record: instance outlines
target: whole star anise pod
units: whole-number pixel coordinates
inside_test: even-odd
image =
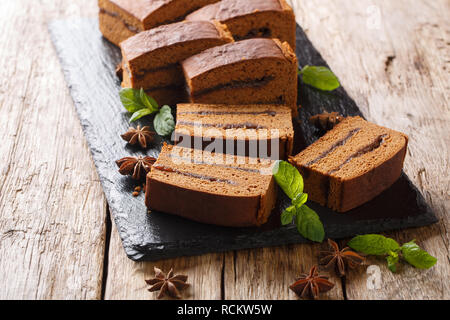
[[[335,268],[337,275],[342,277],[346,275],[346,271],[348,268],[352,269],[360,265],[364,262],[364,258],[351,250],[348,246],[340,251],[339,245],[333,240],[329,239],[328,242],[331,250],[322,252],[323,256],[319,262],[327,268]]]
[[[146,156],[147,157],[143,157],[126,157],[115,162],[119,168],[119,173],[123,175],[131,175],[133,179],[139,181],[146,177],[146,176],[150,171],[153,164],[157,161],[155,158]]]
[[[336,112],[329,113],[325,112],[325,113],[313,116],[310,119],[310,123],[313,125],[317,128],[323,131],[327,131],[333,129],[335,125],[341,122],[341,121],[345,118],[341,116]]]
[[[136,145],[138,142],[142,148],[146,149],[148,146],[153,140],[155,133],[151,131],[149,127],[147,126],[143,127],[137,126],[137,128],[129,128],[128,132],[120,136],[131,145]]]
[[[160,291],[160,292],[157,298],[160,299],[167,295],[173,298],[177,299],[181,299],[180,291],[188,287],[187,281],[188,277],[184,275],[178,275],[174,276],[173,269],[171,269],[167,275],[158,268],[154,267],[155,274],[155,278],[146,281],[147,284],[151,286],[148,290],[151,292]]]
[[[319,275],[317,266],[313,266],[308,274],[304,274],[299,277],[295,283],[290,286],[290,289],[294,292],[299,296],[303,298],[309,298],[318,299],[320,294],[327,292],[333,288],[334,284],[328,281],[328,277]]]

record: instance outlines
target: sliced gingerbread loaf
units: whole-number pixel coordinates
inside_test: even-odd
[[[243,156],[262,158],[269,158],[273,160],[285,159],[292,154],[294,134],[291,109],[287,106],[269,105],[253,105],[239,106],[195,104],[178,104],[177,111],[177,122],[175,132],[175,140],[179,146],[194,148]]]
[[[184,21],[158,27],[138,34],[121,43],[123,62],[123,87],[129,87],[138,89],[143,88],[152,96],[159,95],[160,100],[154,97],[161,104],[172,104],[175,96],[185,93],[185,82],[182,70],[179,62],[206,49],[234,41],[225,25],[216,22],[204,21]],[[186,100],[182,99],[174,102],[181,102]],[[162,93],[167,91],[167,95]]]
[[[208,49],[181,62],[187,82],[191,102],[195,103],[218,104],[275,104],[286,105],[292,108],[293,116],[297,116],[297,77],[298,63],[295,55],[287,42],[282,43],[276,39],[267,39],[259,38],[240,41]]]
[[[296,26],[295,15],[291,7],[287,4],[285,0],[224,0],[204,7],[192,13],[186,17],[186,20],[196,21],[201,20],[216,20],[226,24],[236,41],[251,38],[276,38],[283,42],[286,40],[295,51],[296,43]]]
[[[176,215],[202,223],[234,227],[260,226],[267,221],[276,202],[276,190],[274,180],[271,174],[272,161],[267,161],[217,154],[190,149],[165,145],[158,159],[147,176],[146,191],[146,204],[150,210],[158,211]]]
[[[371,200],[395,183],[402,173],[403,164],[407,149],[408,137],[402,133],[370,123],[359,117],[353,117],[345,119],[315,143],[289,161],[298,168],[305,180],[305,192],[309,194],[311,200],[339,212],[346,212]]]
[[[218,0],[98,0],[100,10],[99,15],[99,21],[100,29],[105,38],[118,46],[121,42],[134,35],[140,32],[154,28],[164,24],[167,24],[183,20],[186,15],[204,6],[217,2]]]

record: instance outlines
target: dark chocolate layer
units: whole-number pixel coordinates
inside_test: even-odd
[[[162,171],[165,172],[174,173],[185,176],[197,179],[213,182],[224,183],[232,185],[238,185],[238,183],[234,181],[225,179],[221,179],[205,175],[195,174],[196,173],[183,172],[179,170],[164,166],[155,166],[155,164],[152,168],[156,170]]]
[[[197,127],[218,128],[226,130],[231,129],[266,129],[267,127],[256,124],[251,123],[247,123],[225,124],[211,124],[198,122],[178,121],[177,124],[179,125],[183,125]]]
[[[319,156],[306,164],[306,167],[309,167],[314,164],[321,160],[327,156],[332,152],[338,148],[345,145],[355,134],[361,130],[361,128],[357,128],[352,130],[351,130],[348,135],[344,138],[338,141],[334,144],[329,149],[324,152]]]

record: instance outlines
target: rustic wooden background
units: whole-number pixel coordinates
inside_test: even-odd
[[[154,265],[166,270],[174,266],[177,272],[187,274],[192,285],[184,297],[195,299],[296,299],[288,289],[295,277],[316,264],[321,245],[300,245],[216,254],[151,263],[137,263],[127,260],[116,230],[110,219],[106,202],[52,44],[47,29],[49,20],[73,17],[95,17],[98,9],[95,0],[0,0],[0,19],[2,23],[0,58],[0,299],[155,299],[156,295],[146,291],[144,279],[152,277]],[[450,183],[449,173],[450,117],[449,103],[450,63],[450,0],[401,0],[291,0],[299,22],[370,121],[408,133],[411,139],[405,170],[420,189],[440,218],[440,223],[435,226],[387,234],[400,241],[418,240],[419,244],[439,259],[437,266],[425,272],[405,266],[400,274],[390,274],[382,260],[370,259],[365,267],[351,273],[345,281],[332,277],[337,286],[324,299],[450,299],[449,231]],[[375,281],[378,269],[382,277]]]

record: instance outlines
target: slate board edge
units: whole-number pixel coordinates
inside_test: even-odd
[[[210,238],[199,237],[188,242],[178,242],[155,244],[143,244],[129,243],[128,239],[123,237],[121,228],[122,222],[114,206],[110,206],[111,213],[117,226],[122,239],[125,250],[129,258],[136,261],[152,261],[189,255],[189,256],[215,252],[222,252],[245,249],[266,247],[302,243],[310,242],[298,235],[295,227],[288,227],[271,231],[239,237],[230,242],[226,241],[216,241],[212,244]],[[110,204],[111,187],[114,182],[110,180],[106,176],[102,175],[99,165],[102,159],[98,159],[98,152],[95,146],[93,137],[89,134],[88,127],[92,124],[80,113],[81,103],[75,99],[76,95],[75,88],[69,85],[69,89],[73,98],[77,113],[88,142],[96,167],[101,179],[101,183],[108,201]],[[436,223],[438,220],[424,200],[420,193],[418,193],[419,200],[424,206],[426,212],[417,219],[415,217],[406,221],[403,219],[385,219],[386,226],[382,230],[391,231],[406,228],[418,227]],[[373,227],[370,221],[362,221],[359,227],[361,234],[376,232],[380,228]],[[331,238],[338,239],[346,237],[338,231],[327,229],[327,236]],[[52,29],[52,24],[64,23],[65,20],[58,20],[49,23],[49,29],[53,43],[56,43]],[[64,75],[68,85],[70,82],[70,74],[63,68]],[[54,45],[60,59],[61,59],[56,45]],[[266,239],[262,242],[258,240],[262,237]],[[206,239],[209,245],[205,247]],[[242,243],[248,243],[248,245],[242,245]],[[413,184],[413,189],[417,189]],[[185,251],[189,251],[188,255]]]

